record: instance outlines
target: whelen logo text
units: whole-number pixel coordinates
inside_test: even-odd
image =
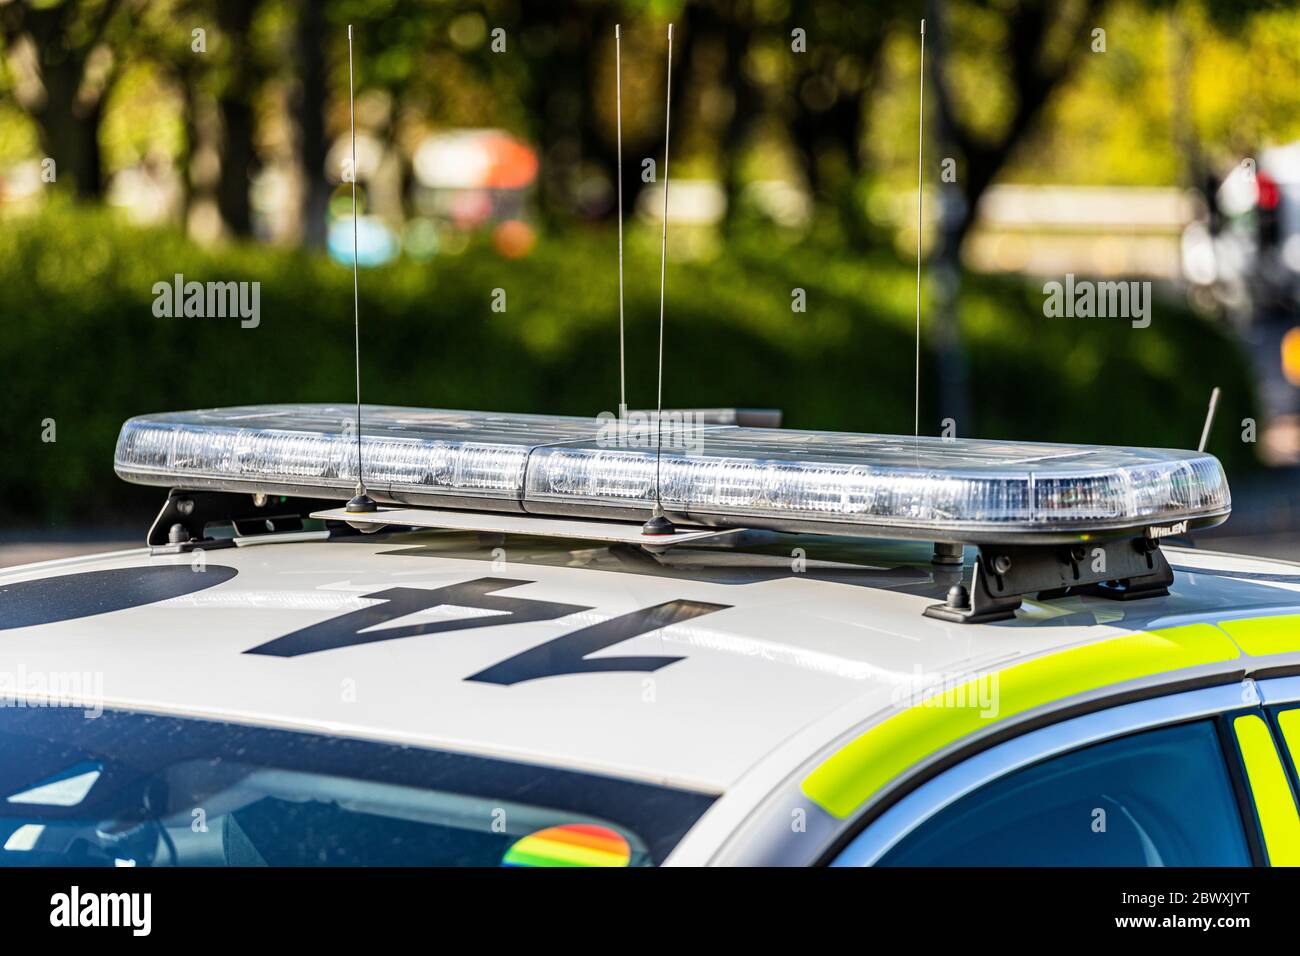
[[[1148,538],[1157,539],[1163,537],[1183,534],[1187,532],[1188,528],[1188,524],[1187,519],[1167,526],[1152,526],[1148,528],[1146,533]]]

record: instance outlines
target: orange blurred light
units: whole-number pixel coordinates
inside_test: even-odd
[[[506,189],[518,189],[529,185],[536,177],[538,166],[537,154],[528,146],[508,136],[493,136],[483,144],[491,158],[484,185],[489,188]]]
[[[535,242],[535,231],[527,224],[518,220],[507,220],[498,225],[493,231],[493,244],[499,254],[507,258],[524,258],[531,252]]]
[[[1284,375],[1287,381],[1293,386],[1300,387],[1300,326],[1289,329],[1284,335],[1281,346],[1281,362]]]

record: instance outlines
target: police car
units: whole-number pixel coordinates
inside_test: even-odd
[[[139,417],[122,426],[114,467],[124,480],[158,486],[162,507],[143,549],[32,565],[0,573],[0,795],[0,863],[15,865],[1039,865],[1235,866],[1300,864],[1296,769],[1300,751],[1300,566],[1173,545],[1229,516],[1231,496],[1218,460],[1201,452],[826,433],[749,427],[687,416],[654,422],[648,445],[626,421],[365,406],[356,432],[347,406],[253,406]]]

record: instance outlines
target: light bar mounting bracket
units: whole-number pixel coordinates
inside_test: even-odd
[[[211,547],[214,540],[206,536],[207,527],[212,524],[232,524],[238,535],[249,535],[302,530],[302,518],[323,507],[335,507],[337,502],[269,494],[256,494],[214,491],[195,491],[173,488],[148,532],[147,543],[151,548],[171,547],[179,551],[186,551],[199,546]]]
[[[953,586],[947,602],[926,607],[925,616],[955,623],[979,623],[1012,619],[1025,596],[1036,595],[1040,601],[1079,594],[1115,600],[1132,600],[1166,595],[1174,577],[1156,539],[1141,537],[1091,541],[1068,546],[1030,545],[980,545],[974,566],[971,587]]]

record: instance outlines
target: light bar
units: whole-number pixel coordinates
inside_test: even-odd
[[[270,405],[237,407],[142,416],[127,420],[119,434],[114,467],[122,479],[142,484],[216,490],[262,492],[322,498],[350,498],[357,481],[356,405]],[[595,437],[598,428],[593,420],[555,416],[517,415],[376,406],[362,406],[362,462],[367,488],[383,501],[520,511],[525,467],[531,450],[543,442]]]
[[[366,406],[363,410],[363,461],[367,489],[383,503],[642,521],[655,501],[656,474],[664,508],[675,521],[718,527],[752,527],[973,543],[1074,541],[1130,533],[1156,537],[1220,523],[1230,513],[1230,494],[1222,468],[1213,456],[1192,451],[802,431],[702,424],[689,413],[664,412],[661,455],[656,467],[654,416],[629,421]],[[117,447],[116,472],[127,481],[157,485],[347,499],[357,478],[353,407],[304,405],[233,408],[133,418],[124,425]]]

